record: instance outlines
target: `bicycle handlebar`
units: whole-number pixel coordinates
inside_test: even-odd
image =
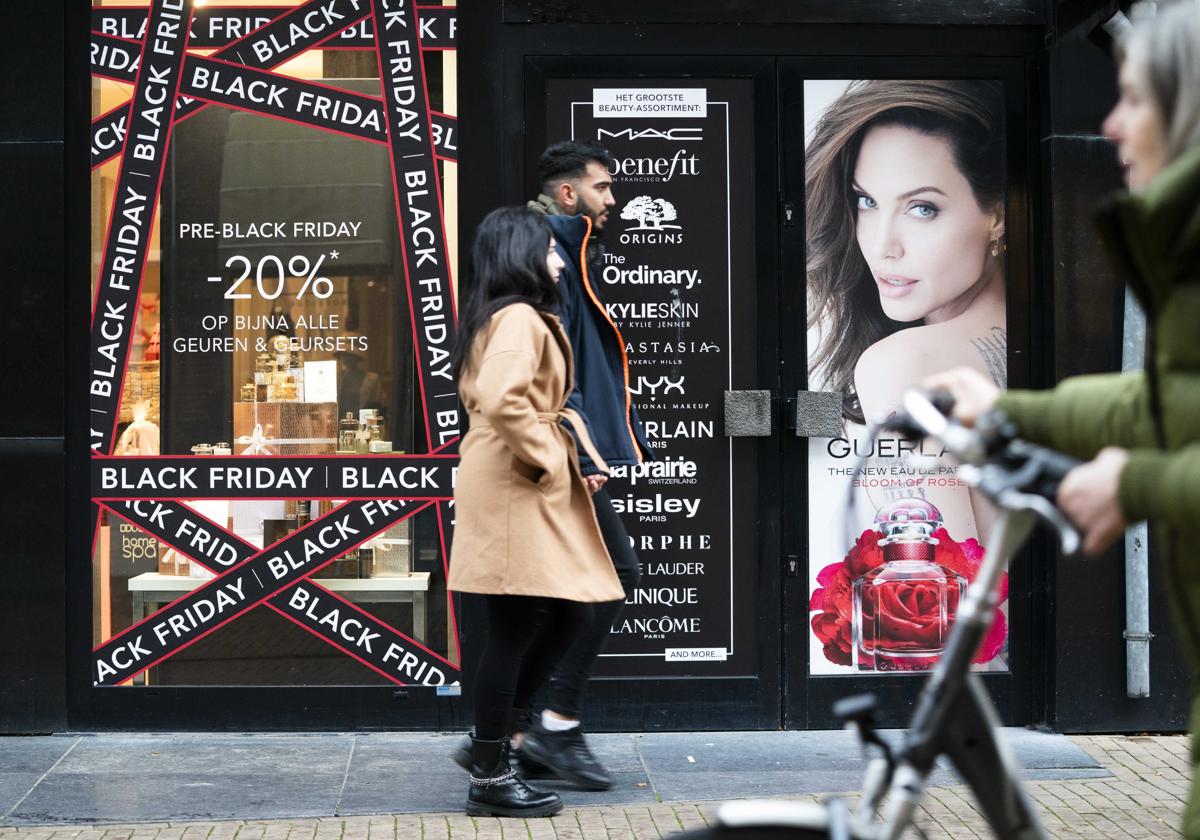
[[[1031,511],[1052,527],[1065,554],[1072,554],[1080,544],[1079,533],[1055,503],[1058,486],[1067,474],[1081,463],[1075,458],[1018,438],[1016,427],[999,411],[988,412],[970,429],[952,418],[953,398],[948,391],[928,392],[910,388],[904,395],[901,409],[876,427],[874,433],[885,429],[912,439],[930,438],[941,444],[945,451],[964,466],[964,477],[1002,509]]]

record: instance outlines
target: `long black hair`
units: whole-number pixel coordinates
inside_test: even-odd
[[[544,217],[522,207],[503,207],[492,211],[482,221],[476,231],[471,254],[471,272],[459,289],[459,324],[451,359],[452,369],[456,377],[460,377],[468,360],[475,337],[496,311],[513,303],[526,303],[541,311],[552,311],[559,305],[560,299],[556,285],[547,268],[547,254],[552,232]]]

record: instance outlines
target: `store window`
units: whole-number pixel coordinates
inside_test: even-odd
[[[459,676],[455,621],[444,580],[452,508],[448,501],[457,428],[455,389],[439,365],[453,335],[456,178],[455,9],[429,11],[387,0],[314,3],[196,2],[189,35],[182,30],[188,4],[175,0],[93,4],[92,281],[94,300],[90,391],[93,426],[93,678],[96,685],[199,685],[454,684]],[[413,26],[374,32],[390,7],[429,17]]]

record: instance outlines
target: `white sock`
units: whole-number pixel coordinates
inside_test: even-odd
[[[579,726],[579,721],[571,720],[564,720],[555,716],[550,716],[549,712],[544,710],[541,715],[541,724],[547,731],[554,732],[566,732]]]

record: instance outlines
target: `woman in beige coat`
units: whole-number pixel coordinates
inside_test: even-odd
[[[510,768],[508,735],[513,709],[528,706],[533,694],[587,622],[590,604],[625,597],[605,548],[589,497],[589,485],[581,475],[573,432],[598,465],[605,464],[587,438],[586,424],[565,405],[573,380],[571,347],[553,310],[559,300],[555,284],[562,266],[545,219],[521,208],[502,208],[489,214],[478,228],[472,254],[474,282],[461,295],[461,316],[454,363],[470,427],[460,446],[461,460],[455,493],[455,536],[451,554],[449,589],[486,595],[488,630],[474,689],[475,715],[467,814],[489,816],[550,816],[563,808],[558,795],[534,790]]]

